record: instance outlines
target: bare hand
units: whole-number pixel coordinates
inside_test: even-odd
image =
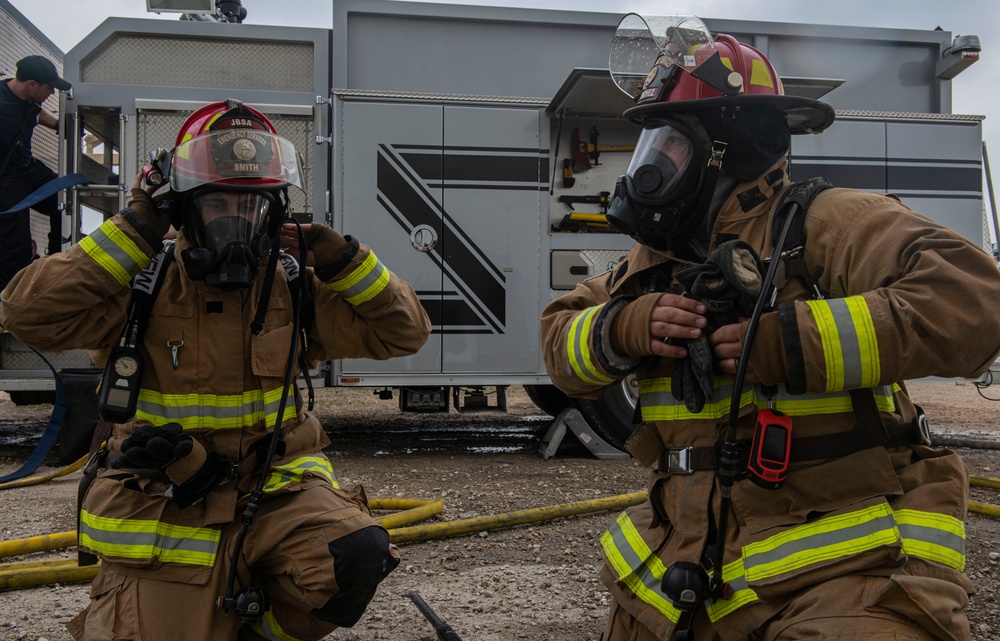
[[[298,226],[293,223],[287,223],[281,226],[280,232],[281,246],[298,261],[301,255],[299,245]],[[315,266],[315,259],[313,251],[307,251],[306,258],[306,266]],[[307,235],[313,224],[307,223],[301,225],[302,235]]]
[[[720,368],[725,374],[736,375],[739,363],[739,357],[742,351],[741,328],[740,322],[720,327],[710,335],[709,340],[713,347],[713,352],[718,362]],[[750,383],[759,383],[758,379],[749,369],[746,373],[745,382]]]
[[[705,305],[696,300],[675,294],[664,294],[659,297],[650,317],[651,351],[657,355],[672,358],[684,358],[687,354],[686,348],[670,344],[668,339],[691,339],[700,337],[707,322],[703,315],[707,310]]]

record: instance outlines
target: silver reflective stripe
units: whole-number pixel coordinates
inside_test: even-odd
[[[624,583],[637,597],[652,606],[673,623],[677,623],[681,613],[667,598],[662,588],[663,565],[659,558],[654,555],[639,535],[627,514],[623,512],[602,538],[602,547],[617,573],[620,582]],[[623,530],[627,526],[631,531],[631,537]],[[636,539],[633,546],[632,538]]]
[[[836,325],[840,346],[844,379],[843,384],[843,389],[852,389],[862,387],[862,379],[863,365],[861,361],[860,343],[855,322],[845,299],[827,299],[826,301]]]

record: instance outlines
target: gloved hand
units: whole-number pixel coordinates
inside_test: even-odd
[[[752,313],[763,279],[763,264],[752,246],[741,240],[733,240],[719,245],[703,264],[684,268],[676,272],[675,278],[692,297],[706,304],[708,325],[700,338],[684,341],[688,356],[675,363],[672,376],[672,395],[694,413],[700,413],[707,399],[714,395],[714,374],[717,368],[709,337],[719,327],[736,322]]]
[[[162,470],[173,484],[171,494],[180,507],[186,507],[199,501],[229,476],[233,468],[232,463],[219,453],[206,450],[175,422],[161,426],[140,426],[121,445],[122,456],[111,461],[111,466],[116,469],[137,469]]]
[[[162,238],[167,231],[169,224],[153,200],[150,194],[139,186],[139,176],[133,185],[130,193],[131,197],[126,206],[148,226],[151,237],[156,238]]]
[[[316,270],[320,270],[337,262],[341,259],[348,246],[348,241],[340,233],[328,226],[314,223],[304,233],[308,249],[313,252]]]
[[[138,428],[122,443],[121,450],[124,456],[114,460],[113,467],[117,469],[127,468],[160,470],[179,459],[187,456],[193,451],[194,439],[188,434],[184,433],[180,424],[173,423],[161,426],[145,425]]]

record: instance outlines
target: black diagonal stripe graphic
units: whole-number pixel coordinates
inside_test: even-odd
[[[385,145],[380,145],[377,168],[377,188],[390,202],[382,204],[408,233],[415,225],[426,224],[442,229],[439,248],[446,249],[443,257],[437,248],[427,253],[429,257],[441,267],[468,300],[468,304],[477,310],[483,320],[493,326],[496,333],[502,333],[505,322],[506,294],[502,274],[445,213],[438,202],[412,173],[408,176],[404,174],[409,168],[398,160],[392,158],[390,149]],[[441,224],[446,217],[449,224]]]

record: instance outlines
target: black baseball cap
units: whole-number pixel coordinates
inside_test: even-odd
[[[16,78],[23,81],[33,80],[39,83],[47,84],[61,91],[68,91],[72,87],[71,83],[59,77],[58,73],[53,63],[48,59],[39,55],[31,55],[17,61]]]

